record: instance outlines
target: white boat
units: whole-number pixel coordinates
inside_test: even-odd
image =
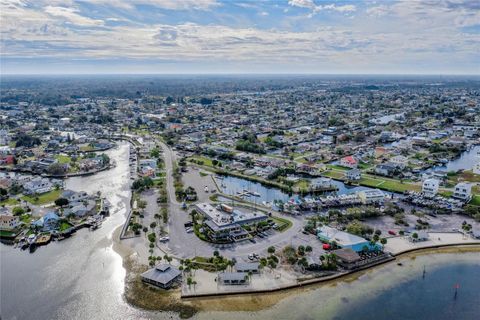
[[[37,238],[35,234],[30,234],[27,239],[27,242],[31,245],[35,243]]]

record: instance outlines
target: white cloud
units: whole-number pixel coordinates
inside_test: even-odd
[[[448,61],[477,61],[480,50],[480,40],[478,34],[464,33],[458,28],[478,23],[478,10],[457,5],[436,6],[430,3],[375,5],[355,15],[347,24],[338,18],[328,28],[314,20],[308,20],[310,25],[297,28],[308,19],[301,17],[292,17],[291,25],[285,20],[281,29],[252,27],[246,23],[240,27],[226,26],[219,22],[206,25],[191,23],[172,24],[135,22],[104,24],[103,21],[121,21],[128,16],[99,15],[95,10],[95,19],[76,2],[67,8],[60,0],[47,6],[27,4],[23,1],[1,1],[1,57],[41,57],[71,59],[155,59],[169,61],[206,61],[212,63],[219,61],[266,63],[310,63],[315,65],[326,64],[346,67],[381,65],[399,65],[421,61],[425,63]],[[313,1],[291,0],[297,7],[302,5],[314,14],[318,10],[349,13],[357,9],[353,6],[329,4],[316,5]],[[112,6],[127,2],[121,0],[93,0],[99,5]],[[132,0],[128,5],[142,1],[151,3],[160,1]],[[131,11],[141,18],[143,13]],[[186,0],[182,5],[175,8],[185,8]],[[163,6],[171,4],[162,1]]]
[[[337,6],[336,4],[318,5],[312,0],[289,0],[288,4],[291,6],[309,9],[313,10],[307,17],[313,17],[317,13],[323,10],[330,11],[336,11],[342,13],[348,13],[356,11],[356,5],[343,5]]]
[[[48,6],[43,10],[48,14],[58,18],[63,19],[75,25],[84,26],[102,26],[105,22],[102,20],[92,19],[79,14],[77,9],[72,8],[60,7]]]
[[[217,0],[89,0],[90,3],[93,3],[105,5],[118,8],[133,9],[134,5],[151,5],[160,8],[171,10],[207,10],[221,5]]]

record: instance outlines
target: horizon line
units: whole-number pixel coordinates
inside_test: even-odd
[[[480,77],[480,73],[475,74],[463,73],[300,73],[241,73],[237,72],[223,73],[194,73],[140,73],[142,72],[136,73],[0,73],[0,76],[90,76],[113,75],[122,75],[126,76],[131,75],[160,76],[193,76],[191,75],[200,76],[277,76],[467,76]]]

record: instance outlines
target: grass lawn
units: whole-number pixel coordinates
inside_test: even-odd
[[[62,221],[59,226],[59,231],[62,232],[70,228],[71,226],[72,228],[72,224],[69,223],[65,221]]]
[[[309,186],[310,184],[308,180],[299,180],[296,184],[295,182],[295,187],[297,187],[299,191],[305,190],[303,191],[308,191]]]
[[[57,159],[59,163],[63,164],[67,164],[71,162],[71,157],[64,155],[57,155],[56,154],[55,159]]]
[[[200,156],[195,156],[188,159],[192,160],[191,159],[198,161],[203,161],[203,165],[213,167],[213,165],[212,160],[206,157]]]
[[[21,199],[31,203],[34,204],[41,205],[53,202],[57,199],[58,199],[61,194],[64,191],[60,190],[52,190],[52,191],[38,195],[38,199],[37,200],[35,196],[30,196],[24,195],[26,196],[21,197]]]
[[[0,230],[0,237],[12,237],[16,235],[16,233],[12,231],[2,230]]]
[[[20,221],[26,224],[30,223],[33,219],[33,217],[29,214],[24,214],[20,216]]]
[[[438,193],[442,196],[444,197],[448,197],[447,198],[452,196],[453,194],[453,192],[452,191],[442,190]]]
[[[473,205],[480,206],[480,195],[474,195],[472,198],[472,199],[469,204]]]
[[[5,205],[14,205],[18,204],[18,203],[17,199],[13,198],[8,198],[8,199],[1,201],[0,202],[0,206]]]
[[[372,164],[364,163],[360,163],[358,166],[359,169],[368,169],[374,166]]]
[[[343,171],[348,171],[352,169],[350,168],[338,165],[329,165],[331,164],[327,165],[328,168],[335,169]]]
[[[83,145],[81,146],[80,146],[79,150],[82,151],[90,151],[95,149],[92,146],[88,145]]]
[[[344,180],[345,178],[344,173],[337,171],[336,171],[329,170],[322,173],[322,176],[330,177],[331,178]]]
[[[385,182],[377,186],[377,187],[388,191],[397,192],[401,192],[413,190],[414,191],[420,191],[421,187],[422,186],[405,183],[401,184],[400,182],[390,180],[386,180]]]
[[[292,222],[289,220],[284,218],[276,217],[272,217],[274,216],[270,217],[278,226],[277,230],[281,232],[285,231],[286,230],[292,226]]]
[[[363,178],[360,179],[359,184],[363,185],[364,186],[372,187],[376,187],[376,186],[385,182],[384,180],[363,177]]]

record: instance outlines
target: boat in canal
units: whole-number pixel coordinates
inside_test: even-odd
[[[27,239],[27,243],[30,245],[35,244],[35,243],[37,239],[36,235],[34,234],[30,234]]]

